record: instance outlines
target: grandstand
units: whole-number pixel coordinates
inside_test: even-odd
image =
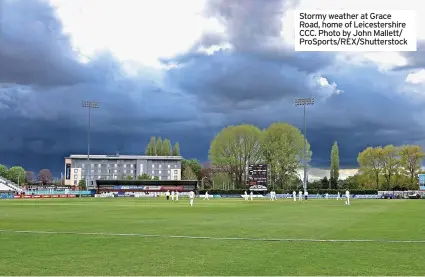
[[[0,177],[0,191],[4,190],[5,191],[9,191],[21,193],[23,190],[18,186],[14,183],[9,180],[6,179],[2,177]]]

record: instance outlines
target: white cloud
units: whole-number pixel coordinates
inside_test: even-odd
[[[414,84],[425,84],[425,70],[423,69],[420,70],[414,73],[409,73],[405,80],[407,83]]]
[[[64,26],[64,32],[71,35],[73,46],[87,58],[102,50],[109,50],[119,61],[135,61],[145,65],[159,67],[158,58],[170,57],[189,49],[205,30],[214,30],[224,32],[214,21],[205,19],[201,16],[205,4],[204,0],[171,1],[167,0],[146,1],[138,0],[71,0],[50,0],[57,8],[57,12]]]

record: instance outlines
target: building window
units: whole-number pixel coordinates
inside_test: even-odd
[[[174,174],[178,174],[178,170],[174,170]]]
[[[170,165],[168,163],[168,167],[170,170]]]
[[[98,179],[101,179],[101,176],[98,176]]]
[[[78,179],[78,175],[75,174],[74,177],[74,179]]]
[[[167,178],[169,181],[171,179],[169,175]]]
[[[91,169],[91,173],[94,173],[94,171],[95,170]]]
[[[175,168],[177,168],[177,164],[176,163]]]
[[[108,173],[111,173],[111,170],[108,170]]]
[[[159,168],[162,168],[162,165],[160,163]]]
[[[78,185],[78,184],[77,180],[74,180],[74,185]]]
[[[94,168],[94,164],[91,164],[91,168]]]
[[[154,168],[154,164],[152,164],[152,168]]]
[[[101,166],[101,164],[98,164],[99,169]]]
[[[115,168],[114,173],[117,173],[117,170]],[[110,172],[109,171],[109,173],[110,173]]]
[[[152,173],[153,176],[154,173],[153,169],[151,173]]]
[[[134,168],[134,165],[132,164],[129,166],[132,168]]]
[[[100,173],[101,173],[101,172],[100,168],[97,172]]]
[[[130,174],[133,174],[133,170],[130,170]]]
[[[116,164],[114,164],[114,166],[116,169],[118,165]]]
[[[127,170],[124,170],[124,174],[128,173],[127,172]]]
[[[171,173],[169,169],[168,172],[169,175]]]
[[[82,168],[86,167],[85,166],[85,164],[82,164]]]
[[[78,169],[74,169],[74,173],[78,173]]]
[[[159,170],[159,174],[161,174],[161,172],[163,171]]]
[[[128,167],[127,166],[127,164],[124,164],[124,168]]]

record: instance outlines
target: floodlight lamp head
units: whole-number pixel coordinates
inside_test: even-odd
[[[295,101],[295,105],[297,106],[314,105],[314,98],[296,98]]]

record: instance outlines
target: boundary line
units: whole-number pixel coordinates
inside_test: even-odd
[[[277,242],[300,242],[323,243],[425,243],[425,240],[385,240],[363,239],[307,239],[285,238],[260,238],[238,237],[221,237],[199,236],[171,235],[146,234],[128,233],[114,233],[92,232],[83,232],[61,231],[48,231],[26,230],[8,230],[0,229],[0,233],[12,233],[31,234],[70,235],[93,236],[104,236],[127,237],[134,237],[147,238],[151,237],[156,238],[191,239],[206,240],[225,240],[248,241]]]

